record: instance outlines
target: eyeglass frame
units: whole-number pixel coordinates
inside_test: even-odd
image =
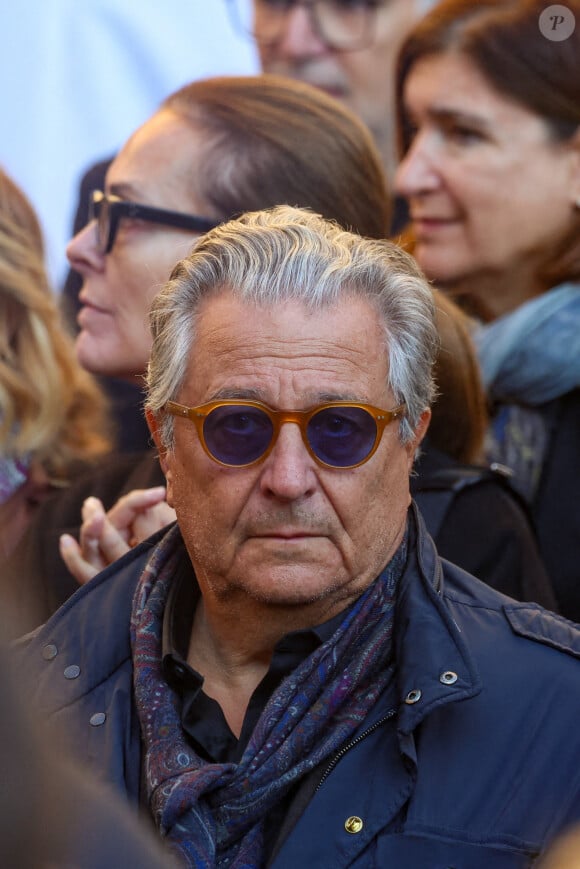
[[[337,52],[357,51],[369,47],[374,42],[374,26],[376,18],[371,18],[371,25],[368,29],[368,33],[357,42],[347,47],[335,44],[326,37],[320,23],[316,7],[319,0],[292,0],[283,14],[288,14],[294,6],[303,6],[310,12],[310,20],[318,38],[329,48]],[[251,39],[258,45],[266,47],[274,45],[281,39],[282,33],[275,38],[270,40],[260,39],[253,29],[246,29],[239,14],[239,4],[242,0],[227,0],[227,6],[230,11],[230,19],[240,34]],[[382,5],[379,0],[371,1],[368,11],[370,15],[376,16]]]
[[[114,195],[95,189],[90,193],[89,208],[89,222],[96,220],[98,229],[99,250],[102,255],[106,255],[110,253],[114,245],[119,228],[121,220],[125,219],[140,220],[164,226],[188,230],[198,233],[203,234],[218,226],[222,221],[128,201]],[[106,244],[102,243],[99,225],[103,202],[107,204],[109,217]]]
[[[404,415],[406,407],[404,403],[391,410],[385,410],[364,403],[345,401],[337,401],[324,403],[303,411],[275,410],[262,402],[239,399],[225,399],[205,403],[196,407],[189,407],[170,400],[166,402],[162,409],[167,413],[178,418],[186,418],[194,423],[201,446],[210,459],[224,467],[242,469],[254,466],[265,460],[272,451],[278,439],[281,427],[285,423],[294,423],[299,426],[303,443],[309,454],[318,465],[334,470],[351,470],[364,464],[374,455],[380,444],[386,426],[397,419],[401,419]],[[205,440],[205,435],[203,430],[204,422],[213,410],[225,406],[236,406],[256,408],[265,412],[273,426],[271,441],[264,453],[251,462],[243,464],[231,464],[222,461],[212,454]],[[314,452],[308,440],[307,427],[311,419],[322,410],[345,407],[363,409],[373,417],[377,429],[373,446],[369,453],[360,461],[351,465],[332,465],[325,462]]]

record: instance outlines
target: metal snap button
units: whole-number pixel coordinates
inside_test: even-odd
[[[65,668],[64,673],[64,677],[70,680],[75,679],[79,676],[81,671],[79,665],[70,665]]]
[[[440,675],[439,680],[442,684],[447,685],[451,685],[457,682],[459,676],[455,672],[451,671],[445,671]]]
[[[363,826],[363,821],[360,817],[356,816],[350,816],[345,822],[345,829],[348,833],[353,834],[357,834],[362,830]]]
[[[91,726],[97,727],[105,723],[106,717],[106,713],[102,712],[97,712],[99,713],[94,713],[91,717],[89,722]]]
[[[420,689],[414,689],[409,691],[405,699],[405,704],[412,705],[416,703],[421,699],[422,693]]]
[[[42,656],[45,661],[49,661],[54,659],[58,654],[58,650],[55,644],[48,644],[43,647],[42,652]]]

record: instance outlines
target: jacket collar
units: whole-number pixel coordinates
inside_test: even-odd
[[[410,734],[425,717],[439,706],[476,695],[481,689],[481,682],[475,662],[460,628],[453,617],[445,599],[445,581],[442,563],[417,508],[413,505],[409,514],[409,552],[407,565],[400,583],[395,618],[395,652],[396,656],[399,710],[399,733]]]

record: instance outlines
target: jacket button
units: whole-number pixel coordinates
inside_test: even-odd
[[[48,644],[43,647],[42,652],[42,656],[45,661],[49,661],[54,659],[58,654],[58,650],[55,644]]]
[[[97,712],[99,713],[94,713],[91,717],[89,722],[91,726],[96,727],[101,725],[105,723],[106,717],[106,713],[102,712]]]
[[[70,665],[65,668],[64,673],[64,677],[70,680],[75,679],[79,676],[81,671],[79,665]]]
[[[345,829],[348,833],[353,834],[357,834],[362,830],[363,826],[363,821],[360,817],[356,816],[350,816],[345,822]]]
[[[452,685],[457,682],[458,678],[457,674],[452,671],[445,671],[440,675],[439,680],[442,684],[447,685]]]
[[[414,689],[409,691],[405,699],[405,704],[412,705],[416,703],[421,699],[422,693],[420,689]]]

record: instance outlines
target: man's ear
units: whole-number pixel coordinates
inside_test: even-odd
[[[420,416],[419,421],[415,429],[415,437],[408,443],[409,463],[409,471],[411,471],[417,452],[427,432],[431,420],[432,414],[431,409],[426,408]]]
[[[161,468],[165,476],[169,487],[171,472],[167,459],[167,449],[163,444],[159,432],[159,426],[157,417],[150,410],[146,409],[145,414],[148,427],[156,447]]]

